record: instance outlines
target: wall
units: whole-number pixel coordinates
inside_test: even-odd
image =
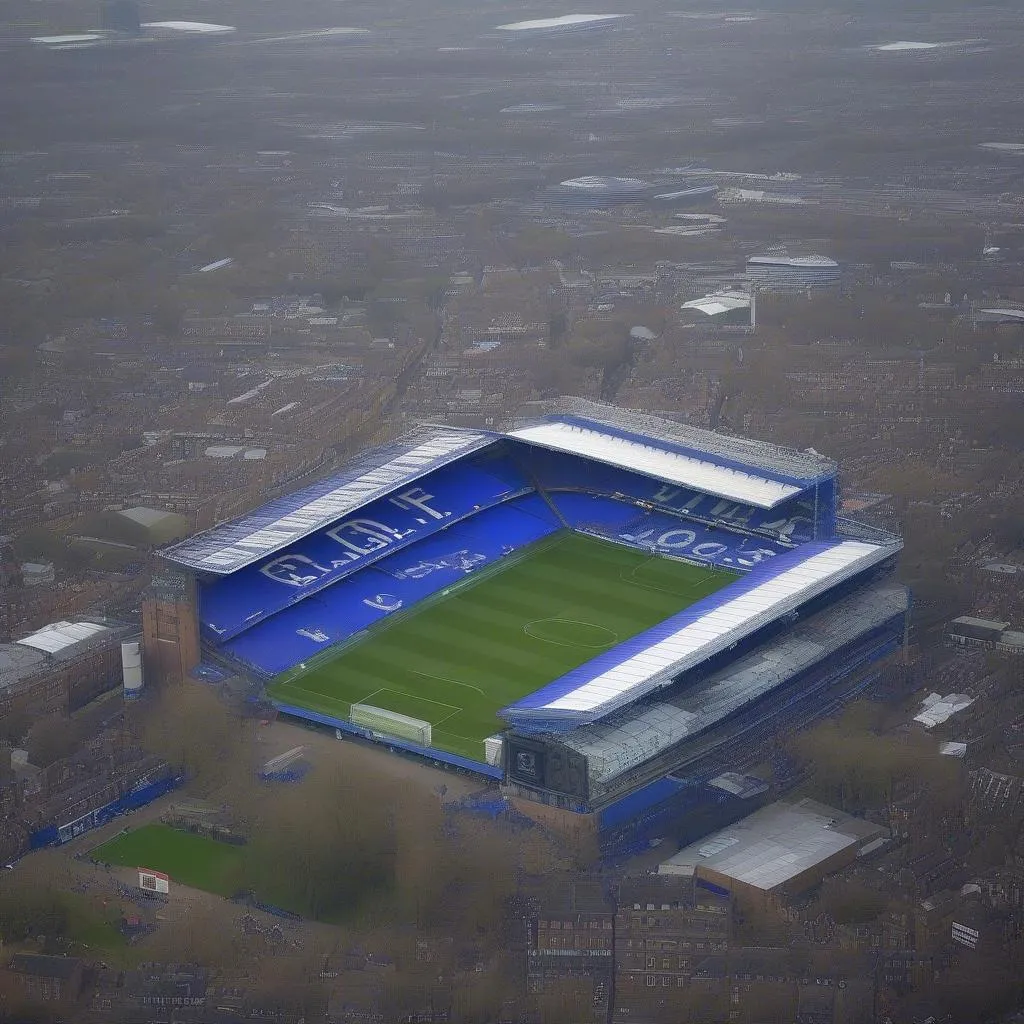
[[[199,635],[194,603],[184,601],[173,602],[147,598],[143,603],[143,660],[145,677],[156,682],[180,682],[200,663]]]

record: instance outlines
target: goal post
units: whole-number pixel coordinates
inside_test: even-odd
[[[432,742],[432,728],[429,722],[363,703],[353,703],[351,707],[349,717],[351,723],[371,730],[411,741],[424,746],[430,746]]]

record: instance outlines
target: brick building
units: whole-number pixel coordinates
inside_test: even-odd
[[[580,1019],[606,1020],[612,987],[614,916],[613,904],[597,882],[575,880],[553,885],[538,902],[540,907],[528,918],[527,953],[528,986],[532,994],[539,995],[555,990],[569,982],[583,983],[583,989],[591,995],[591,1005],[585,1017],[582,1006]]]
[[[11,959],[8,970],[16,988],[29,1000],[35,1002],[58,1003],[66,1005],[73,1003],[81,993],[83,985],[84,967],[83,961],[77,958],[26,953],[18,953]]]
[[[0,718],[8,719],[17,716],[30,723],[32,719],[55,713],[70,714],[121,683],[121,643],[135,632],[136,627],[110,620],[83,619],[76,622],[60,621],[44,627],[10,644],[0,644]]]
[[[707,980],[720,973],[716,961],[724,959],[728,949],[732,918],[730,897],[724,891],[695,880],[692,876],[645,875],[625,878],[619,886],[615,924],[615,965],[616,1019],[661,1021],[677,1020],[681,1005],[692,999],[707,1005]],[[697,975],[696,990],[691,983]]]

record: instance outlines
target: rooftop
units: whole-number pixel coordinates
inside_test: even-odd
[[[858,849],[884,834],[884,828],[805,798],[794,805],[781,802],[769,805],[746,818],[683,849],[658,867],[659,874],[693,874],[701,867],[708,867],[718,874],[761,890],[770,891],[783,886],[842,851]]]
[[[78,622],[60,621],[48,625],[17,641],[19,645],[32,648],[47,653],[54,654],[109,631],[109,627],[94,622]]]
[[[907,609],[909,600],[906,588],[892,583],[879,583],[842,599],[836,604],[800,620],[789,629],[707,677],[691,682],[682,679],[665,697],[649,703],[634,705],[607,719],[577,729],[564,738],[565,745],[586,755],[592,783],[607,783],[676,744],[688,740],[754,702],[828,654],[839,649],[858,633],[874,628]],[[710,784],[736,795],[750,791],[751,779],[727,773]]]
[[[66,662],[94,646],[119,641],[132,633],[137,628],[118,622],[103,623],[91,621],[68,622],[60,621],[46,626],[12,643],[0,643],[0,688],[8,687],[44,671],[53,662]]]
[[[621,437],[574,422],[550,421],[512,431],[512,436],[529,443],[590,458],[611,465],[633,470],[678,485],[692,487],[700,491],[763,508],[770,508],[802,492],[799,486],[768,479],[750,472],[719,465],[707,459],[684,454],[653,443]]]
[[[923,702],[921,711],[914,717],[914,721],[921,723],[925,728],[929,729],[944,722],[954,715],[972,705],[975,699],[965,694],[950,694],[944,697],[932,692]]]
[[[771,255],[755,255],[747,258],[747,264],[797,267],[808,268],[837,268],[838,264],[835,260],[819,255],[810,255],[802,257],[795,257]]]
[[[42,652],[13,643],[0,644],[0,690],[22,679],[33,675],[46,664],[46,657]]]
[[[518,22],[497,26],[500,31],[526,31],[590,25],[619,19],[625,16],[621,14],[573,14]]]
[[[159,22],[145,23],[140,27],[144,29],[157,29],[204,34],[221,34],[235,32],[235,27],[219,24],[199,22],[172,20]]]
[[[56,978],[64,980],[71,978],[77,970],[82,967],[82,960],[72,957],[56,956],[28,953],[18,953],[13,956],[10,965],[11,971],[20,974],[41,977]]]
[[[1011,623],[997,620],[991,620],[969,616],[961,616],[951,621],[951,626],[965,627],[984,630],[988,630],[994,632],[1001,632],[1006,630]]]
[[[748,292],[734,291],[728,291],[710,294],[698,299],[690,300],[682,304],[681,309],[693,309],[710,316],[714,316],[740,309],[749,309],[751,305],[751,296]]]
[[[228,574],[255,562],[324,527],[395,488],[491,443],[495,436],[482,432],[443,427],[423,427],[390,444],[367,452],[341,472],[304,489],[272,501],[253,512],[165,549],[163,553],[166,558],[188,568],[218,574]]]
[[[120,515],[142,526],[152,526],[169,520],[177,520],[183,518],[174,513],[164,510],[145,507],[134,507],[118,511]]]
[[[675,452],[715,458],[723,464],[756,471],[793,483],[807,485],[834,475],[837,468],[835,462],[810,449],[801,451],[762,441],[739,437],[676,422],[662,417],[574,397],[564,397],[551,402],[530,404],[520,409],[516,426],[522,428],[541,422],[554,420],[582,422],[592,429],[611,428],[612,433],[640,438],[647,443],[660,442]]]

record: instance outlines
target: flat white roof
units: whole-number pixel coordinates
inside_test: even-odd
[[[232,405],[244,403],[259,395],[261,391],[270,386],[273,382],[273,377],[242,394],[228,400],[227,404]]]
[[[508,31],[538,30],[543,29],[575,26],[619,19],[625,16],[621,14],[574,14],[542,19],[524,21],[497,26],[499,30]]]
[[[234,262],[233,258],[224,258],[210,263],[198,269],[200,273],[207,273],[226,267]]]
[[[31,41],[35,43],[47,45],[56,45],[82,43],[98,41],[104,38],[103,35],[96,33],[82,33],[80,34],[68,34],[48,36],[32,37]]]
[[[850,569],[863,560],[876,560],[882,549],[878,545],[848,540],[822,550],[718,606],[661,640],[602,672],[576,688],[542,705],[543,710],[559,712],[584,712],[597,710],[631,691],[642,691],[653,681],[670,672],[677,674],[722,649],[732,640],[748,633],[769,618],[775,618],[813,596],[824,582]]]
[[[710,461],[563,422],[546,422],[512,431],[511,436],[527,442],[589,458],[608,464],[650,475],[667,482],[689,487],[725,498],[764,508],[770,508],[799,493],[802,488],[749,472],[721,466]]]
[[[986,308],[978,310],[979,313],[990,315],[996,315],[1011,319],[1017,319],[1024,320],[1024,309],[1006,308]]]
[[[174,513],[164,510],[145,507],[135,507],[127,509],[120,510],[118,514],[141,525],[146,526],[154,525],[174,516]]]
[[[924,727],[929,729],[948,720],[953,715],[965,709],[974,703],[975,699],[965,694],[951,694],[943,697],[936,693],[931,693],[923,702],[921,712],[914,717],[914,721],[921,723]]]
[[[150,29],[160,29],[207,34],[218,33],[230,33],[235,31],[235,27],[231,26],[212,23],[173,20],[159,22],[145,23],[140,27]]]
[[[931,42],[915,41],[898,41],[894,42],[878,45],[873,48],[880,52],[901,52],[919,50],[926,50],[938,48],[940,44]]]
[[[683,303],[680,309],[694,309],[711,316],[738,309],[749,309],[751,305],[751,295],[743,292],[721,292],[723,293],[712,294]]]
[[[858,846],[884,830],[867,822],[852,818],[840,811],[805,799],[796,804],[776,803],[762,809],[729,827],[685,848],[658,866],[658,874],[693,874],[695,869],[705,866],[727,877],[765,891],[772,890],[851,846]]]
[[[640,191],[648,187],[648,183],[640,179],[625,177],[582,176],[577,178],[568,179],[559,183],[561,187],[585,190],[606,190],[623,189],[635,191]]]
[[[53,654],[104,632],[108,631],[109,627],[94,623],[86,622],[73,623],[68,621],[59,621],[46,626],[32,634],[17,641],[20,645]]]

